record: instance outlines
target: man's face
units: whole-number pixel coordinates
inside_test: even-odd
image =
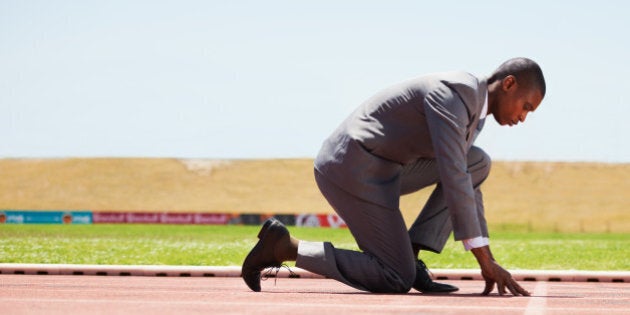
[[[524,121],[529,113],[535,111],[542,101],[542,96],[540,91],[535,88],[530,88],[524,85],[520,85],[515,82],[502,82],[501,91],[497,96],[497,103],[494,112],[492,113],[496,121],[502,126],[507,125],[512,126]]]

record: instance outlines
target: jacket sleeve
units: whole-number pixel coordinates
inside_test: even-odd
[[[477,237],[482,235],[482,230],[478,214],[475,193],[470,175],[467,170],[467,131],[466,127],[469,123],[468,110],[458,94],[444,84],[427,93],[423,103],[426,119],[439,172],[440,180],[444,193],[444,197],[451,216],[455,239],[459,240]]]

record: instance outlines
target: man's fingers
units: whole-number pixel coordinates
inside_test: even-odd
[[[526,296],[530,296],[530,292],[529,292],[520,286],[517,282],[512,279],[509,280],[507,286],[510,292],[515,296],[520,296],[518,295]]]
[[[501,281],[497,281],[497,287],[499,295],[501,296],[505,294],[505,286],[503,282]]]
[[[486,283],[484,291],[483,290],[482,295],[487,295],[493,290],[494,286],[494,281],[490,280],[486,280]]]
[[[497,265],[497,269],[489,273],[482,269],[482,275],[486,283],[484,291],[483,290],[482,295],[489,295],[493,291],[495,283],[497,286],[497,291],[500,296],[506,295],[508,290],[512,295],[517,296],[521,295],[526,296],[531,296],[530,292],[524,289],[512,278],[511,274]]]
[[[531,295],[530,292],[521,287],[517,282],[514,282],[516,291],[522,295],[525,296],[529,296]]]
[[[509,280],[511,281],[508,281],[507,286],[508,290],[515,296],[521,295],[521,294],[516,288],[516,286],[519,286],[513,280]]]

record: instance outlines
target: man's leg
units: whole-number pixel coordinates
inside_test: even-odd
[[[410,193],[435,183],[438,183],[435,189],[409,231],[411,241],[417,249],[424,249],[433,251],[437,253],[441,252],[452,230],[450,216],[445,202],[442,188],[439,182],[439,175],[437,167],[437,162],[434,160],[420,160],[412,165],[406,166],[403,171],[402,188],[402,193]],[[489,174],[491,161],[488,155],[481,149],[473,146],[468,154],[468,170],[471,175],[472,183],[475,190],[477,208],[480,213],[480,217],[483,218],[483,205],[481,192],[479,187]]]
[[[411,287],[415,277],[415,259],[412,252],[409,238],[403,218],[398,209],[389,209],[358,198],[346,192],[315,171],[315,175],[318,186],[331,205],[344,220],[348,226],[362,252],[334,248],[330,242],[312,242],[300,241],[296,266],[337,280],[359,289],[374,292],[407,292]]]
[[[439,176],[436,161],[434,160],[425,159],[406,166],[401,173],[401,194],[409,194],[428,186],[432,185],[438,182]],[[426,266],[422,260],[418,257],[420,249],[428,249],[422,245],[416,243],[411,245],[415,257],[418,258],[416,274],[416,278],[414,282],[413,288],[424,293],[447,293],[457,291],[457,287],[447,284],[434,282],[430,275]],[[432,235],[435,237],[440,237],[445,233],[447,238],[450,231],[450,224],[447,233],[437,230],[432,230],[424,231],[427,236]],[[441,187],[435,188],[438,193],[434,192],[431,198],[435,198],[440,196]],[[437,224],[436,227],[444,227]]]

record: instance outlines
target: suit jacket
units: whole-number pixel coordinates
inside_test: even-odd
[[[449,72],[422,76],[399,83],[379,92],[359,106],[325,141],[315,161],[316,170],[343,189],[357,197],[393,209],[399,209],[400,189],[400,174],[404,165],[420,159],[436,159],[446,202],[450,213],[456,240],[480,236],[488,233],[483,218],[478,218],[473,185],[467,170],[467,154],[478,132],[479,116],[487,94],[486,80],[477,78],[465,72]]]

